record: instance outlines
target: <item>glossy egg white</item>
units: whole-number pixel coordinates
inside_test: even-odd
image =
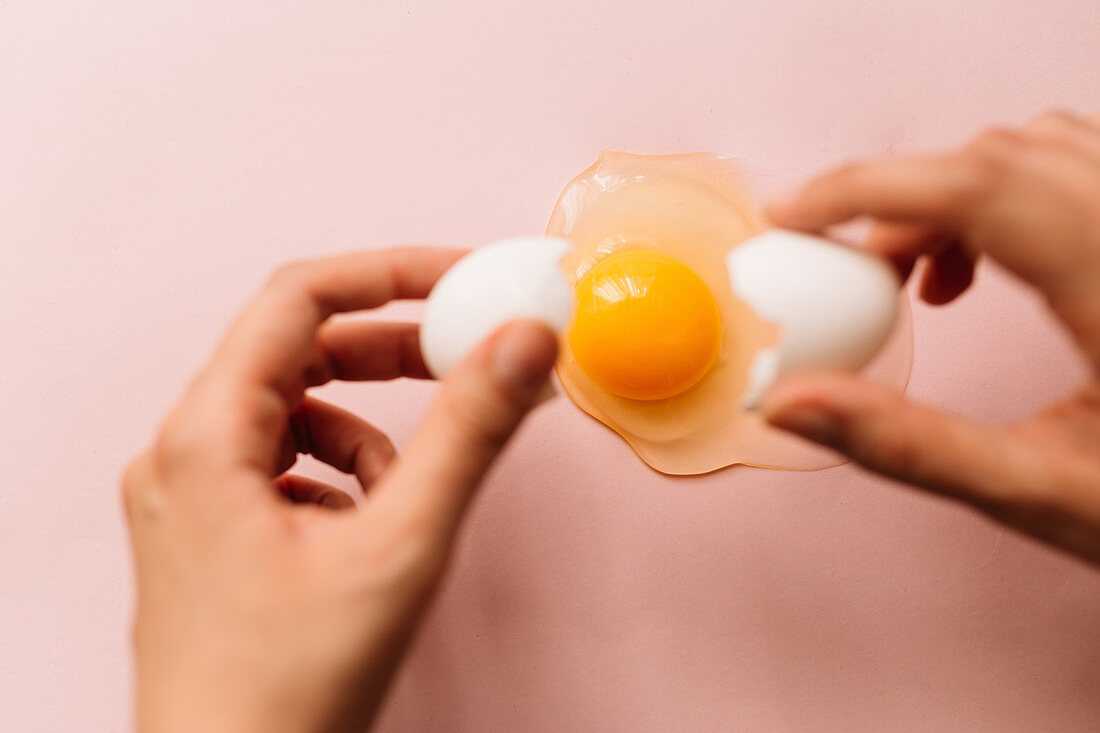
[[[420,330],[420,346],[425,363],[435,377],[443,378],[486,338],[507,322],[519,319],[538,320],[558,333],[565,329],[572,315],[573,294],[559,263],[572,246],[569,240],[558,237],[517,237],[503,240],[477,248],[450,268],[437,282],[428,297]]]

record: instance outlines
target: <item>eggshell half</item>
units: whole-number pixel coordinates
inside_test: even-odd
[[[452,266],[435,285],[428,297],[420,330],[420,344],[425,363],[436,378],[443,378],[488,336],[509,321],[519,319],[539,320],[559,333],[570,321],[573,305],[573,293],[559,262],[573,248],[569,240],[559,237],[519,237],[504,240],[478,248]]]
[[[771,230],[750,239],[730,251],[725,258],[733,291],[761,317],[779,326],[778,344],[758,353],[750,372],[749,386],[742,402],[746,407],[754,405],[777,377],[799,371],[818,370],[858,370],[865,366],[885,344],[897,320],[900,283],[892,267],[881,258],[810,235],[782,230]]]

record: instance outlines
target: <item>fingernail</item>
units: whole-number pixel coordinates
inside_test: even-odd
[[[492,358],[491,368],[494,378],[503,386],[518,393],[533,396],[545,387],[548,373],[556,357],[556,338],[547,326],[540,324],[519,324],[508,327],[501,335]]]
[[[765,408],[766,418],[768,422],[776,427],[795,433],[812,441],[828,445],[834,445],[839,437],[839,427],[837,421],[830,414],[817,410],[795,407],[772,410]]]

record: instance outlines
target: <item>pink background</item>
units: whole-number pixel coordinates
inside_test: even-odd
[[[233,313],[278,262],[408,241],[475,244],[510,234],[541,231],[560,187],[605,147],[645,152],[716,150],[742,155],[763,191],[773,191],[843,158],[951,145],[991,122],[1018,123],[1049,106],[1099,109],[1100,6],[1093,0],[929,0],[921,2],[766,0],[671,2],[185,2],[10,0],[0,3],[0,304],[0,557],[0,729],[14,731],[117,731],[129,721],[128,619],[133,592],[116,487],[120,467],[145,441]],[[388,731],[1097,730],[1100,717],[1100,574],[946,503],[868,477],[848,467],[812,474],[735,470],[696,480],[667,480],[647,470],[616,437],[559,400],[529,421],[474,508],[449,580],[397,682],[379,729]],[[1037,302],[987,269],[973,292],[948,310],[917,307],[913,397],[992,421],[1020,416],[1073,387],[1082,369]],[[435,386],[398,384],[325,389],[405,441]]]

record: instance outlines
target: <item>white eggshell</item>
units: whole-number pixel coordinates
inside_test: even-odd
[[[519,237],[500,241],[478,248],[452,266],[437,282],[428,297],[420,331],[421,350],[426,364],[434,376],[442,379],[477,346],[506,322],[517,319],[529,319],[541,321],[557,332],[564,330],[572,315],[573,295],[560,263],[573,244],[566,239],[557,237]]]
[[[884,344],[891,331],[897,314],[899,281],[890,264],[878,257],[810,235],[773,229],[749,240],[729,251],[726,262],[732,288],[759,316],[780,326],[779,342],[774,352],[759,355],[750,370],[751,379],[745,402],[754,403],[778,376],[796,371],[817,370],[858,370],[866,364]]]

